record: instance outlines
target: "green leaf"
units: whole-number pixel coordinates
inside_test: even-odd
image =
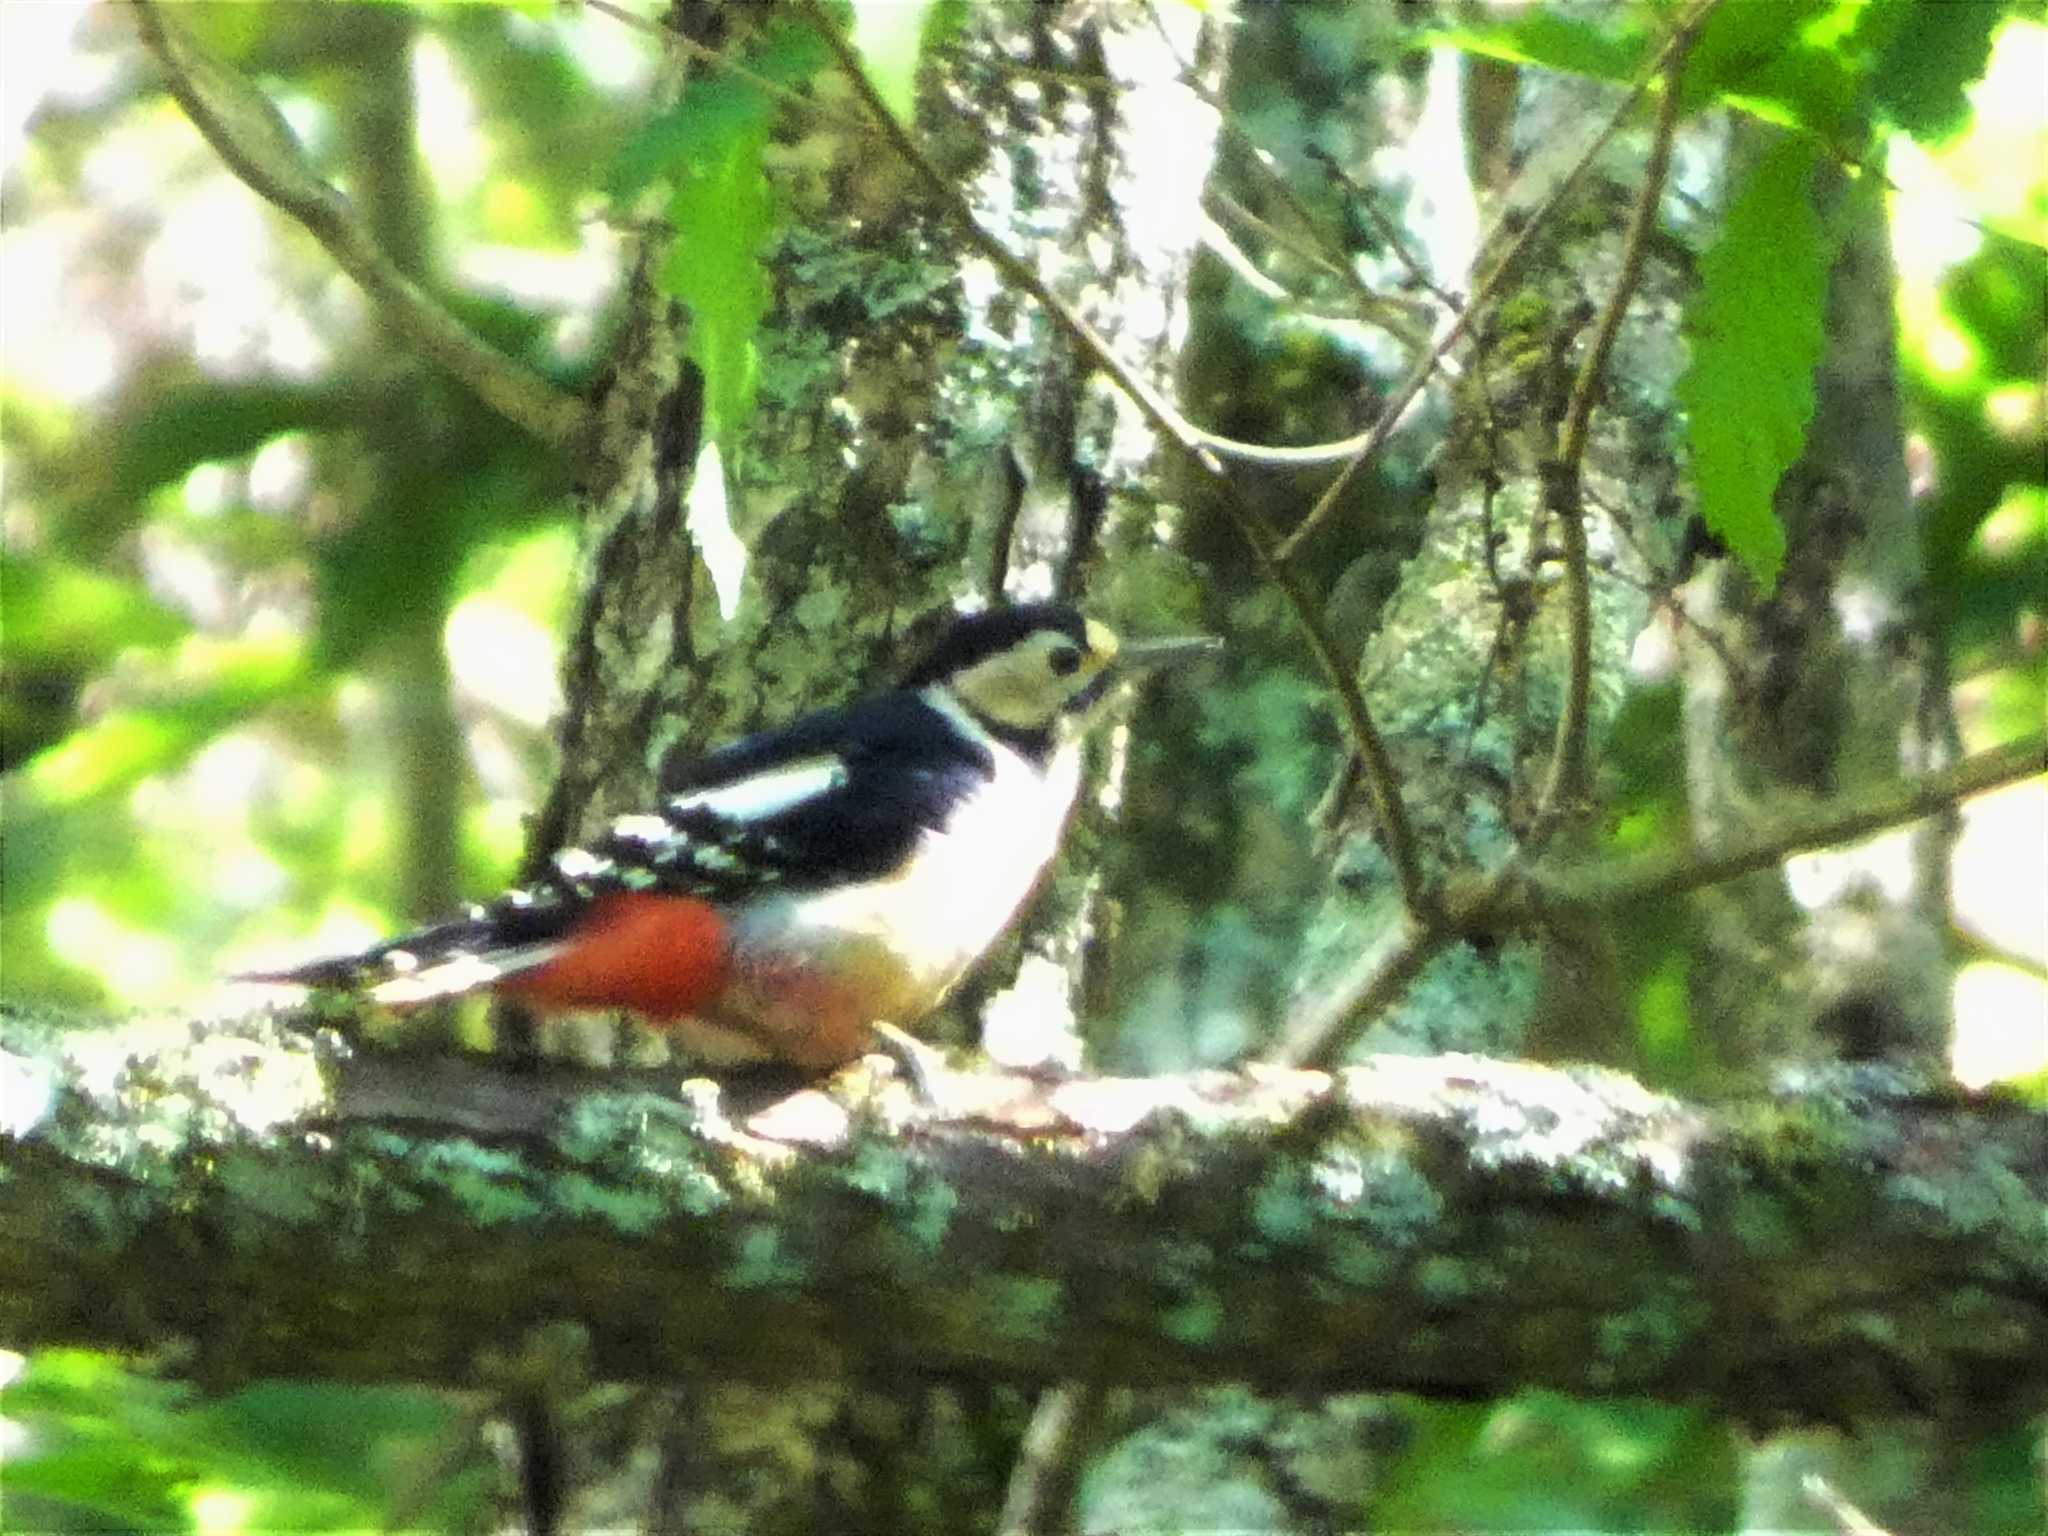
[[[831,54],[815,31],[797,24],[772,25],[738,61],[748,76],[724,70],[693,78],[675,105],[651,119],[622,149],[606,182],[614,199],[628,200],[658,178],[698,162],[720,159],[734,142],[757,131],[765,133],[779,104],[748,75],[786,86],[798,86],[825,65]]]
[[[744,56],[745,67],[752,73],[780,85],[794,87],[806,81],[829,63],[832,53],[822,36],[807,25],[784,21],[770,23]]]
[[[1684,325],[1693,357],[1675,392],[1684,409],[1701,512],[1709,528],[1740,558],[1766,592],[1773,586],[1784,558],[1784,534],[1773,509],[1773,494],[1784,471],[1799,457],[1815,403],[1813,374],[1825,344],[1824,303],[1832,248],[1808,192],[1818,153],[1811,140],[1787,136],[1748,173],[1728,213],[1722,234],[1700,261],[1700,286],[1685,310]]]
[[[24,1447],[11,1450],[6,1470],[11,1513],[23,1518],[7,1528],[179,1530],[210,1527],[256,1531],[376,1529],[387,1513],[396,1469],[442,1442],[458,1419],[448,1402],[425,1390],[277,1382],[252,1386],[225,1398],[202,1403],[188,1387],[132,1369],[114,1357],[78,1351],[44,1351],[30,1357],[23,1372],[0,1396],[0,1407],[27,1431]],[[457,1469],[444,1498],[438,1492],[419,1513],[432,1516],[431,1529],[466,1528],[480,1513],[483,1487]]]
[[[1673,947],[1639,984],[1634,997],[1639,1053],[1656,1081],[1673,1082],[1679,1068],[1690,1063],[1690,1016],[1688,1004],[1689,957],[1684,950]]]
[[[899,118],[907,122],[914,116],[916,74],[927,29],[937,0],[852,0],[853,21],[851,39],[867,74],[887,107]]]
[[[456,10],[506,10],[519,13],[538,21],[552,21],[561,9],[559,0],[437,0],[437,8]],[[370,3],[402,6],[412,9],[418,8],[419,0],[370,0]]]
[[[731,138],[718,155],[701,159],[679,171],[669,210],[676,238],[660,278],[664,289],[690,306],[689,356],[704,374],[706,425],[732,458],[733,436],[751,408],[758,379],[757,332],[772,300],[765,258],[778,210],[761,162],[768,134],[764,122]]]
[[[102,665],[125,646],[163,644],[184,634],[190,625],[160,605],[138,581],[120,579],[59,558],[0,554],[0,634],[6,635],[10,664]]]
[[[1865,0],[1750,0],[1720,6],[1706,22],[1688,59],[1682,89],[1687,111],[1719,101],[1764,120],[1816,133],[1832,141],[1861,139],[1855,105],[1868,67],[1872,33],[1861,27]],[[1430,34],[1431,42],[1499,60],[1622,84],[1640,80],[1664,37],[1668,16],[1649,28],[1632,16],[1610,27],[1547,6],[1533,7],[1508,24],[1446,30]]]
[[[1532,8],[1513,22],[1493,26],[1459,27],[1430,32],[1425,38],[1429,43],[1512,64],[1538,66],[1558,72],[1617,82],[1633,79],[1641,72],[1648,58],[1652,40],[1649,31],[1630,23],[1612,29],[1549,7]]]
[[[205,378],[175,365],[139,370],[99,419],[91,456],[66,455],[67,481],[51,487],[53,544],[83,560],[104,558],[117,542],[150,515],[146,502],[152,492],[181,480],[197,465],[252,454],[278,436],[297,431],[321,432],[362,424],[364,411],[349,389],[259,379],[241,384]]]
[[[193,635],[182,645],[175,668],[179,673],[196,679],[156,705],[112,711],[32,758],[25,768],[27,783],[46,804],[75,805],[102,795],[123,791],[149,775],[172,768],[223,730],[265,707],[309,685],[303,645],[292,636],[224,640]]]
[[[1488,1405],[1394,1400],[1402,1430],[1398,1450],[1386,1455],[1360,1524],[1375,1529],[1412,1531],[1483,1530],[1500,1532],[1732,1530],[1737,1505],[1736,1440],[1727,1427],[1701,1411],[1623,1399],[1581,1399],[1529,1390]],[[1640,1308],[1598,1341],[1615,1359],[1677,1346],[1688,1324],[1675,1309]]]
[[[1688,101],[1700,102],[1723,93],[1744,91],[1789,51],[1808,46],[1813,30],[1824,27],[1838,7],[1835,0],[1772,0],[1769,4],[1723,3],[1706,21],[1687,62],[1684,86]]]
[[[1943,138],[1963,124],[1970,109],[1964,88],[1982,76],[1988,63],[1993,35],[2008,9],[2000,0],[1891,0],[1890,6],[1905,13],[1874,71],[1873,90],[1879,108],[1890,120],[1920,140]]]
[[[1862,0],[1774,0],[1768,4],[1722,4],[1707,22],[1687,63],[1683,87],[1687,107],[1699,107],[1716,100],[1764,121],[1813,133],[1859,157],[1868,131],[1859,105],[1877,27],[1867,24],[1871,8]]]
[[[662,176],[721,154],[725,145],[769,120],[773,107],[765,93],[750,82],[726,73],[691,79],[675,106],[651,119],[622,149],[607,180],[607,189],[616,200],[628,200]]]
[[[704,375],[707,426],[732,459],[734,434],[752,406],[759,372],[755,336],[772,300],[765,258],[781,212],[763,169],[763,158],[777,104],[767,91],[735,72],[694,80],[674,109],[651,122],[621,156],[610,183],[615,196],[630,196],[664,174],[674,183],[667,212],[677,238],[661,274],[662,289],[688,304],[692,316],[687,353]],[[771,26],[740,61],[749,73],[782,85],[802,80],[822,66],[828,55],[821,38],[805,26]]]

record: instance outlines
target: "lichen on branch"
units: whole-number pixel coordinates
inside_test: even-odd
[[[519,1331],[569,1320],[587,1331],[596,1372],[641,1381],[709,1374],[770,1384],[834,1375],[855,1360],[882,1373],[945,1373],[1032,1385],[1095,1377],[1156,1386],[1237,1379],[1272,1387],[1492,1396],[1526,1385],[1699,1401],[1751,1423],[1825,1422],[1900,1411],[1947,1419],[2040,1410],[2047,1396],[2048,1328],[2048,1115],[1855,1073],[1826,1076],[1777,1097],[1709,1112],[1647,1091],[1622,1075],[1463,1058],[1380,1057],[1339,1075],[1266,1069],[1141,1080],[958,1076],[934,1111],[889,1079],[851,1079],[752,1107],[736,1089],[564,1072],[535,1079],[481,1060],[354,1054],[278,1015],[84,1028],[0,1014],[0,1069],[9,1085],[0,1198],[0,1343],[188,1349],[196,1376],[225,1383],[281,1372],[334,1379],[459,1381]]]

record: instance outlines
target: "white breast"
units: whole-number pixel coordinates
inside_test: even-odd
[[[733,933],[735,959],[743,978],[753,959],[772,967],[802,955],[815,955],[827,972],[844,955],[870,976],[880,1006],[914,1016],[930,1009],[1013,920],[1054,856],[1079,787],[1079,752],[1073,743],[1060,747],[1044,770],[975,728],[994,759],[994,775],[954,809],[943,831],[927,831],[915,855],[892,877],[760,905],[740,919]]]

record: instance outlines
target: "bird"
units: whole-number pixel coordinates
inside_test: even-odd
[[[615,818],[586,846],[559,851],[547,876],[447,920],[352,953],[239,979],[355,993],[398,1008],[485,989],[547,1013],[629,1010],[708,1061],[774,1061],[806,1071],[832,1070],[903,1039],[998,940],[1037,889],[1056,856],[1080,789],[1080,737],[1118,681],[1145,668],[1217,649],[1209,636],[1122,644],[1110,629],[1064,601],[1019,603],[951,617],[933,648],[892,687],[701,753],[674,752],[660,765],[656,808]]]

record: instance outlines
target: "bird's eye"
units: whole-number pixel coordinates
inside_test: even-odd
[[[1081,655],[1076,647],[1069,645],[1059,645],[1050,650],[1048,657],[1048,664],[1055,675],[1063,677],[1073,675],[1081,666]]]

